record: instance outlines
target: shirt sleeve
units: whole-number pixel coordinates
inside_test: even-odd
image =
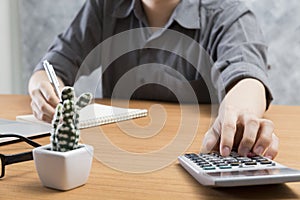
[[[233,84],[244,78],[253,78],[262,82],[266,89],[267,107],[268,107],[273,98],[271,92],[270,84],[268,79],[267,68],[267,46],[260,28],[253,13],[243,4],[235,2],[235,3],[222,8],[222,12],[215,11],[215,13],[222,13],[217,15],[211,34],[212,38],[210,49],[214,64],[212,68],[212,80],[218,92],[219,100],[223,99],[226,93]]]
[[[54,67],[57,74],[63,81],[67,85],[73,85],[75,81],[76,77],[78,71],[80,66],[83,62],[86,57],[91,51],[95,46],[101,42],[102,19],[101,6],[101,1],[87,0],[70,25],[65,32],[57,36],[45,55],[41,60],[48,60]],[[42,62],[41,62],[36,66],[34,71],[41,70],[43,69]]]

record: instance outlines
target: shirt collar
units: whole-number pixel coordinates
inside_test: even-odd
[[[181,0],[180,4],[178,5],[173,13],[173,19],[181,25],[182,27],[190,29],[199,29],[200,27],[200,21],[199,16],[200,18],[199,3],[201,1],[197,0]]]
[[[182,27],[190,29],[199,29],[200,27],[199,20],[200,22],[199,15],[200,17],[199,10],[199,0],[181,0],[181,1],[174,11],[170,19],[171,20],[174,20],[182,26]],[[123,18],[128,17],[130,13],[134,11],[134,9],[140,9],[135,11],[140,14],[142,11],[140,6],[136,6],[140,4],[139,0],[121,0],[119,4],[116,7],[116,8],[113,13],[113,16],[119,18]],[[169,22],[166,24],[170,24],[170,21]]]

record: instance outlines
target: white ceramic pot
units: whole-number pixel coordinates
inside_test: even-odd
[[[81,144],[79,148],[71,151],[65,152],[50,151],[50,145],[43,146],[33,149],[33,156],[37,172],[41,181],[44,186],[55,189],[62,190],[69,190],[81,186],[87,182],[91,167],[93,158],[93,147],[85,144]]]

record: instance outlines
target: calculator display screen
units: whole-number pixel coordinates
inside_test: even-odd
[[[287,168],[278,168],[276,169],[262,169],[254,170],[236,171],[217,172],[213,172],[207,173],[207,174],[213,177],[225,178],[236,177],[255,176],[261,176],[276,175],[293,174],[298,171]],[[298,172],[299,174],[299,171]]]

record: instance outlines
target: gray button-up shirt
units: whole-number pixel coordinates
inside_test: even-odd
[[[82,8],[67,30],[58,36],[43,59],[49,60],[54,66],[57,73],[67,85],[73,85],[79,76],[91,73],[98,67],[102,66],[103,97],[129,97],[137,99],[145,99],[175,101],[195,101],[202,103],[208,103],[222,100],[227,90],[240,80],[244,78],[254,78],[262,82],[266,88],[268,105],[272,98],[267,77],[266,68],[267,64],[266,55],[267,47],[254,15],[242,2],[235,0],[182,0],[173,12],[169,20],[164,27],[154,32],[149,28],[146,16],[140,0],[87,0]],[[35,70],[43,69],[40,62]]]

